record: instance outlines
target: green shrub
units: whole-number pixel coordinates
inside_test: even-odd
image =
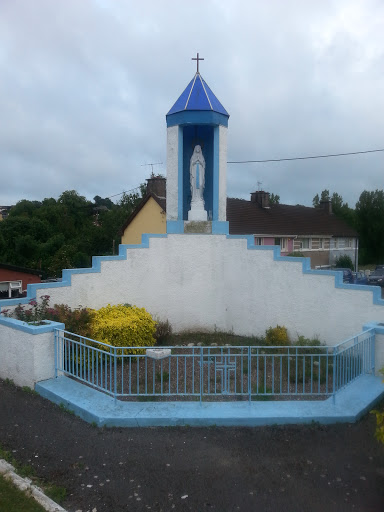
[[[155,334],[156,344],[159,345],[166,345],[169,341],[172,334],[172,327],[168,320],[162,321],[156,319],[156,329]]]
[[[71,309],[68,305],[62,304],[55,304],[54,308],[48,308],[46,318],[58,322],[64,323],[67,331],[86,337],[90,337],[91,334],[92,310],[79,306],[79,308]]]
[[[39,301],[35,299],[31,299],[27,305],[19,304],[13,311],[9,310],[2,311],[2,314],[7,317],[13,317],[19,320],[35,324],[40,324],[45,320],[49,320],[64,323],[66,330],[82,336],[89,337],[91,332],[90,325],[91,324],[92,310],[80,306],[72,310],[68,305],[62,304],[56,304],[52,307],[49,306],[50,295],[43,295]]]
[[[155,340],[156,323],[148,312],[143,308],[119,304],[117,305],[108,305],[96,311],[93,311],[91,325],[92,337],[96,340],[112,346],[121,347],[139,347],[154,346]],[[129,353],[140,353],[143,351],[137,350],[130,350]]]
[[[340,256],[335,260],[335,267],[338,268],[349,268],[352,270],[354,270],[354,266],[352,260],[348,255],[345,254]]]
[[[292,257],[305,257],[305,256],[302,252],[296,251],[292,252],[291,252],[287,254],[287,256]]]
[[[277,325],[276,327],[271,327],[266,330],[265,344],[271,346],[286,346],[290,344],[287,330],[285,327]]]
[[[304,337],[305,336],[300,335],[297,340],[293,343],[294,346],[303,347],[314,347],[313,349],[306,349],[306,354],[320,354],[325,353],[324,349],[319,348],[315,348],[317,347],[321,347],[322,345],[321,341],[317,338],[312,338],[312,339]]]

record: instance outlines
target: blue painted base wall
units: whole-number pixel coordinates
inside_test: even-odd
[[[64,406],[89,423],[95,422],[98,426],[121,427],[184,426],[260,426],[265,425],[310,423],[314,421],[324,424],[343,422],[355,422],[375,404],[384,395],[384,386],[379,377],[363,376],[338,393],[335,404],[329,399],[321,401],[243,402],[212,402],[208,403],[188,402],[122,402],[65,377],[37,383],[36,390],[39,394],[57,404]]]

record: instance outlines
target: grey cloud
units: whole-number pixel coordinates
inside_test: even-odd
[[[201,66],[202,75],[231,115],[229,122],[229,160],[262,159],[383,148],[384,119],[383,76],[384,46],[381,31],[384,21],[384,7],[381,2],[343,0],[339,2],[233,1],[188,2],[170,1],[112,2],[105,0],[68,0],[61,2],[46,0],[2,0],[0,7],[0,167],[1,174],[0,204],[11,204],[23,198],[36,199],[58,195],[66,189],[74,189],[90,198],[96,195],[106,196],[136,187],[147,178],[151,169],[142,165],[151,162],[165,162],[155,170],[165,173],[166,137],[165,115],[194,74],[195,64],[189,60],[198,50],[205,59]],[[260,180],[264,189],[280,194],[282,202],[310,204],[313,196],[325,188],[338,192],[352,205],[364,189],[383,188],[383,155],[274,164],[228,165],[228,195],[246,198]]]

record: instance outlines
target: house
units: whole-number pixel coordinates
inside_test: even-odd
[[[147,193],[128,219],[123,226],[120,233],[122,237],[121,244],[141,244],[141,235],[144,233],[166,233],[166,179],[161,176],[153,176],[147,180]]]
[[[9,212],[12,207],[13,206],[0,206],[0,221],[4,220],[8,215]]]
[[[40,270],[36,270],[0,263],[0,299],[16,298],[22,296],[27,290],[27,285],[33,283],[40,283],[44,273]]]
[[[270,204],[268,192],[258,191],[251,194],[250,201],[241,199],[227,198],[227,218],[229,222],[229,233],[238,235],[245,234],[252,234],[255,238],[255,245],[279,245],[282,255],[293,255],[298,253],[311,258],[311,267],[333,266],[337,258],[342,255],[348,255],[357,269],[358,263],[358,233],[340,218],[332,214],[332,206],[330,201],[322,201],[319,208],[315,208],[298,205]]]
[[[315,208],[298,205],[271,204],[269,200],[269,193],[262,191],[252,192],[250,200],[227,198],[227,219],[229,223],[229,234],[236,235],[253,235],[255,239],[255,245],[280,245],[281,255],[303,255],[311,258],[311,268],[333,266],[337,258],[342,255],[349,255],[357,270],[358,264],[358,233],[341,219],[333,214],[330,201],[322,201],[319,208]],[[121,231],[123,244],[136,244],[141,243],[141,233],[166,233],[165,213],[166,209],[166,179],[162,177],[155,177],[148,180],[146,195],[124,225]]]

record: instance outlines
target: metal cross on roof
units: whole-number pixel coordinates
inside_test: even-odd
[[[193,60],[197,61],[197,73],[199,73],[199,60],[204,60],[204,58],[199,58],[199,53],[197,53],[197,57],[195,58],[190,59]]]

